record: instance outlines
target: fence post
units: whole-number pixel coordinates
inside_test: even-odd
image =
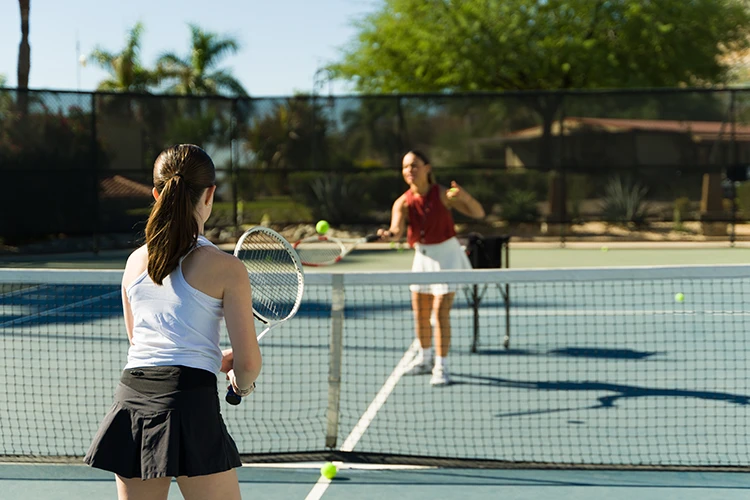
[[[97,112],[96,111],[97,106],[96,93],[92,91],[91,96],[91,169],[93,180],[93,189],[94,203],[92,244],[94,253],[98,254],[100,249],[99,247],[98,234],[100,227],[101,216],[100,212],[101,208],[100,200],[98,158]]]
[[[230,135],[230,160],[231,184],[233,203],[233,212],[234,232],[237,237],[240,233],[241,222],[238,207],[239,202],[238,195],[238,189],[239,175],[237,170],[236,151],[236,142],[238,114],[238,108],[237,104],[239,98],[234,98],[231,102]]]

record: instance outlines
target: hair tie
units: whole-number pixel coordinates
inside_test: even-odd
[[[182,176],[184,175],[180,173],[176,173],[175,175],[174,173],[174,177],[185,178]]]

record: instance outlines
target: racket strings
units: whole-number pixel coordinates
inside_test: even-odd
[[[300,242],[295,248],[302,262],[306,264],[322,264],[334,262],[343,255],[345,248],[342,244],[336,241],[324,240],[307,241]]]
[[[267,320],[272,321],[279,321],[287,318],[293,314],[299,293],[300,285],[300,279],[299,270],[286,246],[271,235],[259,232],[250,235],[244,241],[240,250],[237,255],[243,262],[248,272],[253,290],[253,307],[257,313]]]

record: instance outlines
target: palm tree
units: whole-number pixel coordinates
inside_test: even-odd
[[[233,77],[229,71],[224,69],[216,69],[219,63],[225,56],[237,53],[240,47],[239,43],[233,38],[221,37],[218,34],[204,31],[194,24],[190,24],[192,49],[190,54],[184,58],[172,53],[164,53],[157,62],[157,72],[159,77],[171,82],[169,90],[175,93],[185,95],[216,95],[225,93],[234,96],[248,96],[247,92],[239,81]]]
[[[18,62],[17,67],[17,88],[22,91],[18,93],[18,106],[21,113],[25,115],[28,109],[28,97],[27,93],[30,70],[30,59],[29,26],[30,0],[19,0],[19,4],[21,17],[21,42],[19,46]]]
[[[21,26],[22,38],[19,47],[17,74],[18,81],[16,86],[20,89],[27,89],[28,85],[30,69],[30,55],[29,32],[29,22],[30,0],[19,0],[19,4],[21,16]]]
[[[148,70],[141,64],[140,57],[141,39],[144,29],[143,24],[139,22],[128,32],[125,48],[120,52],[115,54],[98,47],[90,54],[89,59],[110,73],[110,77],[100,82],[97,88],[103,91],[126,92],[148,92],[149,86],[157,84],[157,79],[154,72]]]

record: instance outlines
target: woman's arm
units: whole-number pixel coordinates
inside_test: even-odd
[[[461,213],[469,217],[480,219],[485,216],[485,212],[481,204],[464,189],[452,180],[450,189],[441,189],[441,198],[448,208],[454,208]]]
[[[388,230],[379,229],[377,233],[383,241],[399,240],[405,232],[408,216],[405,196],[401,195],[394,203],[392,209],[391,223]]]
[[[216,269],[224,283],[223,301],[225,321],[232,348],[232,369],[228,374],[235,391],[239,394],[251,389],[261,370],[262,359],[256,335],[252,310],[252,294],[251,285],[247,271],[241,261],[231,255],[222,256],[223,263]],[[224,358],[229,355],[225,351]]]
[[[126,290],[143,272],[146,269],[148,256],[146,246],[142,246],[133,252],[128,258],[123,275],[121,286],[121,294],[124,320],[129,342],[132,346],[133,342],[133,335],[134,319],[131,306],[127,294]]]

